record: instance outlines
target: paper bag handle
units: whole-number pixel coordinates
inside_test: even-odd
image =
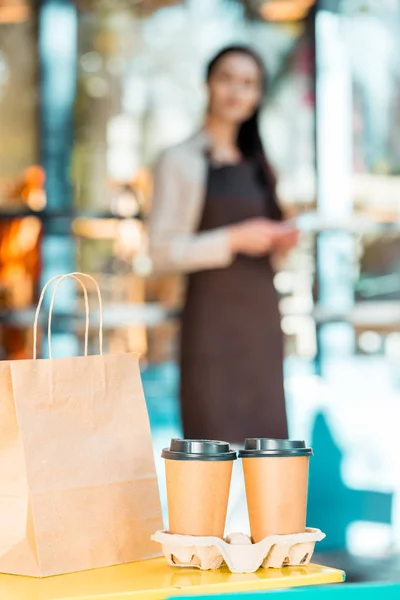
[[[103,309],[101,293],[97,281],[90,275],[80,272],[72,272],[72,273],[60,276],[54,288],[49,308],[48,327],[49,358],[52,358],[51,337],[51,329],[52,315],[57,289],[62,281],[67,278],[72,278],[79,282],[84,289],[85,301],[85,306],[87,306],[85,332],[85,357],[87,355],[89,320],[89,308],[87,302],[87,290],[85,284],[78,278],[83,277],[89,279],[94,285],[97,293],[99,306],[99,354],[103,355]]]
[[[99,287],[95,279],[91,276],[87,274],[79,272],[74,272],[68,274],[55,276],[46,283],[41,293],[38,303],[36,311],[33,329],[33,359],[37,359],[37,334],[38,320],[45,293],[48,287],[55,281],[57,281],[56,285],[53,291],[49,309],[48,324],[48,338],[49,358],[52,358],[51,335],[51,330],[52,314],[57,290],[62,280],[69,278],[73,279],[79,283],[83,290],[84,294],[86,318],[85,327],[85,344],[84,355],[87,356],[88,352],[89,309],[87,290],[85,285],[78,277],[85,277],[91,280],[96,288],[99,304],[99,353],[103,354],[103,310],[101,294]]]
[[[64,276],[59,275],[50,279],[46,284],[43,289],[40,297],[37,306],[33,328],[33,359],[36,360],[37,358],[37,334],[38,320],[39,316],[45,293],[47,289],[53,281],[59,280]],[[85,286],[81,280],[74,276],[70,275],[70,277],[76,280],[81,286],[84,294],[85,304],[86,319],[85,338],[85,355],[87,355],[88,341],[89,310],[87,291]],[[51,349],[50,336],[49,337],[49,351],[51,354]]]

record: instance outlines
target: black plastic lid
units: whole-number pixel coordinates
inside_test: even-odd
[[[239,458],[264,457],[294,457],[309,456],[313,455],[312,449],[307,447],[304,441],[296,441],[284,439],[256,438],[247,438],[245,441],[244,449],[239,451]]]
[[[163,459],[176,460],[216,461],[236,460],[238,454],[230,448],[229,443],[221,441],[207,440],[194,440],[172,439],[170,443],[170,447],[163,449],[162,454]]]

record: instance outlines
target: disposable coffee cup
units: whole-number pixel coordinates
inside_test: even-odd
[[[250,438],[245,440],[244,449],[239,451],[239,457],[242,458],[251,534],[254,544],[269,536],[302,533],[306,528],[306,521],[309,459],[312,454],[312,449],[307,447],[304,441],[298,441],[262,438]]]
[[[229,443],[220,441],[171,439],[170,447],[162,450],[162,456],[165,460],[167,493],[169,520],[169,533],[198,536],[214,536],[223,538],[224,534],[233,463],[238,454],[230,449]]]

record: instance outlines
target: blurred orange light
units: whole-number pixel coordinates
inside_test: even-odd
[[[29,190],[26,201],[29,208],[34,211],[38,212],[43,210],[46,206],[47,201],[46,200],[46,195],[44,190],[40,188],[34,188]]]
[[[20,254],[31,252],[36,246],[42,229],[41,223],[37,217],[29,216],[22,219],[19,224],[19,228],[14,239],[14,246],[16,243]]]
[[[30,16],[30,9],[26,2],[17,0],[12,1],[8,0],[2,0],[0,3],[0,23],[14,23],[23,22],[28,20]]]
[[[25,170],[23,176],[25,183],[32,187],[36,187],[40,188],[44,186],[45,182],[45,170],[41,167],[36,165],[32,165]]]
[[[306,17],[311,7],[315,4],[315,0],[271,0],[271,1],[263,3],[260,7],[259,11],[262,18],[269,21],[283,22],[286,21],[295,21],[300,20]]]
[[[42,227],[41,222],[36,217],[31,216],[20,219],[14,219],[0,223],[0,278],[2,289],[6,291],[5,305],[20,308],[30,305],[33,299],[34,286],[38,276],[40,267],[40,261],[39,244]]]
[[[77,236],[92,239],[109,239],[114,240],[118,234],[118,225],[119,223],[117,219],[101,219],[78,217],[72,222],[72,232]]]

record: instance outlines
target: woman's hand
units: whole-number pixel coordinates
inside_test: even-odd
[[[278,232],[275,239],[274,249],[280,253],[286,253],[288,252],[298,245],[299,237],[299,233],[297,229],[283,223],[282,223]]]
[[[264,255],[274,248],[280,230],[282,226],[278,223],[264,218],[254,218],[229,227],[229,235],[231,246],[233,252],[255,257]]]
[[[272,255],[272,261],[274,269],[277,271],[284,269],[286,257],[291,250],[298,244],[299,234],[298,230],[288,224],[282,223],[281,226],[281,235],[277,237]]]

